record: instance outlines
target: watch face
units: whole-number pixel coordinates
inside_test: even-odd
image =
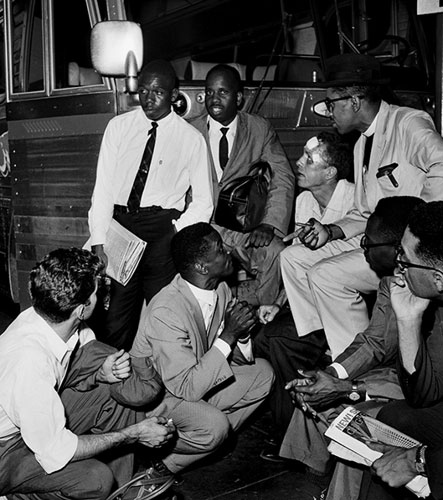
[[[421,475],[425,474],[425,466],[424,464],[419,462],[415,462],[415,465],[417,473]]]
[[[358,392],[352,391],[354,392],[349,393],[349,395],[348,396],[351,401],[358,401],[360,398],[360,396]]]

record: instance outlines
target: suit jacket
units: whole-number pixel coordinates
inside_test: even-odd
[[[249,166],[258,161],[265,161],[269,163],[272,170],[272,174],[265,215],[262,222],[270,225],[277,229],[280,235],[286,235],[292,212],[295,188],[295,176],[284,151],[269,121],[259,116],[238,111],[238,124],[236,134],[227,165],[219,182],[218,181],[210,148],[207,115],[202,116],[190,123],[203,133],[208,145],[211,163],[211,170],[214,189],[214,206],[216,206],[220,190],[232,180],[249,174]]]
[[[172,282],[161,290],[143,310],[138,330],[130,353],[136,357],[150,356],[169,393],[178,398],[193,402],[201,400],[213,389],[219,386],[234,375],[229,362],[218,348],[213,346],[220,326],[223,320],[228,303],[231,299],[231,291],[225,282],[221,283],[216,290],[218,298],[211,325],[207,334],[200,307],[189,287],[180,275],[177,275]]]
[[[365,331],[358,334],[350,346],[338,356],[334,362],[343,366],[347,372],[350,379],[360,379],[366,383],[368,395],[372,398],[404,399],[396,369],[396,364],[398,352],[398,336],[396,320],[390,301],[389,278],[384,278],[380,283],[375,304],[373,310],[370,323]]]
[[[336,223],[341,227],[347,239],[358,234],[363,233],[369,216],[374,210],[379,200],[384,197],[410,195],[420,197],[428,201],[443,199],[443,139],[437,132],[429,114],[412,108],[390,105],[382,100],[377,120],[367,175],[363,174],[362,136],[357,140],[354,150],[355,201],[353,210],[344,218]],[[399,187],[394,186],[388,176],[377,177],[378,168],[394,163],[399,165],[392,171]]]
[[[415,362],[416,372],[410,376],[402,366],[398,348],[398,332],[396,318],[390,302],[390,282],[392,278],[384,278],[380,283],[377,299],[369,326],[365,331],[357,335],[353,343],[334,360],[345,368],[350,378],[361,378],[368,384],[368,395],[373,396],[386,390],[387,386],[385,381],[374,375],[374,369],[383,367],[397,373],[397,379],[390,382],[401,387],[405,398],[410,405],[416,407],[424,407],[433,405],[443,399],[443,341],[442,308],[435,303],[431,303],[423,315],[421,330],[421,342]],[[366,379],[369,374],[370,378]]]

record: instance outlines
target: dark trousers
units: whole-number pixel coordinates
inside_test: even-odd
[[[149,302],[163,287],[170,283],[176,273],[171,254],[170,244],[175,231],[172,219],[178,219],[181,213],[173,209],[162,209],[160,207],[156,210],[143,211],[133,214],[115,214],[114,218],[121,224],[142,239],[148,243],[143,256],[131,280],[124,286],[112,279],[111,284],[109,310],[104,312],[97,308],[97,315],[93,319],[92,324],[98,339],[120,349],[130,350],[137,330],[142,306],[144,301]]]
[[[327,347],[326,337],[323,331],[317,331],[303,337],[298,336],[290,309],[285,307],[276,316],[273,321],[263,326],[261,330],[254,339],[254,343],[256,356],[265,358],[271,363],[275,374],[275,382],[270,397],[269,402],[273,418],[278,434],[277,438],[282,439],[292,417],[294,405],[288,392],[284,387],[287,382],[300,377],[297,369],[308,370],[321,366]]]
[[[79,499],[100,500],[107,498],[114,486],[120,486],[132,478],[134,461],[133,450],[125,447],[119,447],[98,459],[92,458],[69,463],[62,469],[48,475],[37,461],[34,455],[19,436],[7,441],[0,441],[0,494],[8,494],[8,500],[75,500]],[[70,388],[62,391],[61,398],[65,407],[68,428],[78,435],[89,433],[101,433],[123,428],[133,424],[140,418],[136,412],[117,404],[110,396],[109,385],[102,384],[90,391],[82,392]]]
[[[428,408],[413,408],[405,401],[394,401],[383,407],[377,416],[378,419],[391,426],[427,445],[426,460],[428,475],[432,498],[443,499],[443,479],[442,475],[443,467],[443,402]],[[370,472],[365,472],[360,493],[359,500],[403,500],[416,498],[417,497],[403,488],[391,488],[379,479],[374,477]]]

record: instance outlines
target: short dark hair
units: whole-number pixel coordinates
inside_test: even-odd
[[[145,80],[148,75],[156,74],[161,75],[165,78],[168,85],[168,91],[179,87],[178,79],[175,71],[171,63],[165,60],[157,59],[158,60],[153,60],[144,65],[140,72],[138,79],[140,83]]]
[[[229,75],[232,80],[234,84],[234,92],[243,92],[243,85],[240,74],[237,69],[229,65],[225,64],[218,64],[211,68],[208,72],[206,76],[206,82],[213,74],[225,74]]]
[[[367,99],[370,103],[377,103],[381,101],[382,97],[382,87],[379,85],[348,85],[350,86],[332,87],[334,91],[341,96],[350,95],[360,95]]]
[[[96,288],[98,277],[103,274],[104,266],[99,257],[86,250],[75,248],[61,248],[51,252],[35,265],[30,274],[29,288],[33,307],[39,314],[55,323],[60,323],[68,319],[76,307],[86,303]]]
[[[353,151],[349,143],[345,142],[343,138],[339,134],[330,132],[320,132],[317,136],[318,141],[326,146],[326,158],[323,158],[328,165],[336,168],[337,172],[337,180],[344,179],[348,177],[353,168]]]
[[[416,250],[416,254],[425,262],[432,266],[440,268],[443,266],[443,201],[434,201],[432,202],[424,203],[416,208],[412,213],[408,222],[408,227],[411,232],[419,241]]]
[[[399,243],[408,224],[411,213],[418,207],[424,204],[424,200],[417,197],[409,196],[395,196],[380,199],[371,217],[378,217],[382,224],[378,229],[386,241],[395,241]]]
[[[173,261],[178,272],[183,275],[191,271],[195,263],[204,258],[207,254],[210,248],[210,241],[208,237],[219,233],[208,223],[200,222],[184,228],[174,235],[171,244],[171,250]]]

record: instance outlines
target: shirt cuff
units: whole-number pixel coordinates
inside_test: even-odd
[[[248,362],[253,362],[255,358],[254,357],[252,349],[252,342],[250,337],[246,343],[237,342],[237,346],[240,350],[242,354]]]
[[[214,341],[213,346],[214,346],[220,350],[223,355],[224,355],[226,359],[231,353],[231,348],[229,344],[223,340],[219,338],[218,338]]]
[[[332,363],[330,366],[335,369],[336,373],[337,371],[338,378],[342,379],[346,379],[350,377],[349,376],[346,370],[341,364],[337,363]]]
[[[66,429],[64,429],[56,441],[52,445],[48,447],[40,454],[34,454],[37,461],[48,475],[65,467],[72,459],[78,447],[78,436]]]

